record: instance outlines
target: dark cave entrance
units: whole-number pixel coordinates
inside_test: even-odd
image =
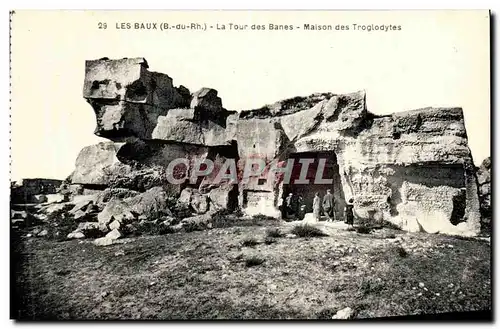
[[[286,197],[292,192],[295,198],[302,197],[302,204],[305,205],[305,213],[313,212],[313,200],[316,193],[319,193],[321,204],[328,188],[334,196],[335,208],[335,216],[337,220],[343,218],[343,209],[345,205],[345,197],[343,191],[336,154],[332,151],[326,152],[309,152],[293,153],[288,157],[295,160],[291,178],[289,184],[283,184],[283,204],[285,204]],[[298,184],[295,182],[299,179],[302,168],[302,165],[298,159],[311,159],[313,162],[309,164],[306,179],[310,181],[308,184]],[[322,178],[326,180],[333,180],[333,183],[326,183],[316,184],[315,179],[317,174]],[[325,163],[323,173],[321,176],[319,165],[322,158]],[[295,207],[300,207],[300,204]]]

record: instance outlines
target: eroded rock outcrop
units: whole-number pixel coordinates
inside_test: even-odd
[[[318,170],[320,162],[324,160],[325,175],[332,179],[332,183],[303,185],[287,184],[279,180],[267,180],[262,176],[238,183],[237,191],[228,187],[228,181],[214,185],[209,178],[171,188],[177,197],[184,188],[198,189],[199,193],[189,195],[190,203],[193,195],[206,195],[208,202],[201,202],[199,212],[204,212],[206,203],[221,207],[233,203],[236,196],[238,204],[246,213],[279,216],[283,197],[290,192],[302,195],[308,208],[315,192],[320,192],[322,196],[327,188],[333,189],[337,216],[341,216],[345,201],[353,197],[356,216],[376,221],[387,220],[407,230],[472,235],[479,233],[480,221],[478,187],[473,163],[467,140],[463,114],[461,108],[427,108],[381,116],[368,112],[364,91],[341,95],[326,93],[288,99],[255,110],[231,112],[223,108],[221,99],[214,89],[204,88],[192,94],[186,87],[174,87],[172,79],[164,74],[149,71],[147,62],[140,58],[134,59],[87,61],[83,97],[92,105],[97,119],[96,135],[112,140],[104,149],[112,155],[103,156],[92,147],[86,152],[92,160],[77,161],[77,168],[72,177],[74,183],[106,183],[105,172],[121,172],[113,169],[115,165],[137,172],[137,163],[146,168],[156,166],[165,168],[173,158],[185,157],[190,160],[211,159],[217,163],[229,159],[241,162],[254,156],[264,160],[268,170],[274,162],[285,162],[290,159],[311,159],[313,172]],[[300,171],[300,166],[293,171]]]
[[[491,228],[492,209],[491,206],[491,160],[489,156],[488,158],[484,159],[477,171],[477,175],[480,205],[481,207],[482,225],[482,229],[486,232],[490,232]]]

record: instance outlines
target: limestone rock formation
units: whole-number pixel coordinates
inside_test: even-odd
[[[491,160],[489,156],[488,158],[484,159],[477,171],[477,176],[479,187],[479,197],[481,208],[482,222],[483,230],[489,232],[491,229],[491,219],[492,215],[491,200]]]
[[[191,160],[212,159],[219,165],[226,159],[237,160],[239,169],[250,157],[264,160],[267,174],[273,163],[286,164],[288,160],[295,160],[291,176],[297,178],[301,168],[298,159],[311,159],[306,179],[315,179],[314,174],[324,168],[322,177],[332,181],[306,184],[285,183],[282,179],[268,180],[263,176],[239,182],[236,189],[226,188],[228,183],[212,184],[209,178],[174,186],[162,182],[160,186],[171,195],[179,196],[186,187],[208,196],[212,204],[225,208],[236,201],[246,214],[264,214],[279,217],[284,196],[290,193],[302,195],[309,213],[314,194],[318,192],[323,196],[327,188],[333,190],[336,216],[341,218],[346,199],[353,198],[355,216],[374,221],[389,221],[406,230],[468,235],[478,234],[480,226],[479,200],[476,174],[468,144],[463,114],[461,108],[426,108],[380,116],[368,111],[364,90],[348,94],[323,93],[288,99],[254,110],[231,112],[223,108],[221,99],[216,89],[204,88],[191,94],[187,88],[174,86],[171,78],[164,74],[149,71],[145,58],[87,61],[83,95],[96,113],[96,135],[107,138],[112,142],[85,150],[72,176],[72,183],[110,185],[106,173],[127,171],[122,182],[135,182],[133,176],[146,177],[147,168],[166,168],[172,159],[185,157]],[[113,185],[114,188],[125,188],[144,192],[147,188],[134,186]],[[137,163],[146,171],[138,174]]]
[[[130,167],[119,161],[117,157],[117,152],[123,144],[110,142],[102,142],[97,144],[85,147],[80,152],[76,160],[75,169],[70,178],[73,184],[94,185],[98,185],[107,186],[110,182],[111,175],[115,172],[123,172],[123,175],[130,171]]]

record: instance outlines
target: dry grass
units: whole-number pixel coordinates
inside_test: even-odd
[[[446,236],[397,232],[397,239],[384,239],[371,234],[365,235],[340,230],[335,232],[324,230],[330,235],[319,239],[280,239],[278,243],[260,243],[249,249],[241,246],[242,235],[265,241],[267,227],[255,226],[242,226],[159,236],[141,236],[125,244],[97,247],[90,242],[69,241],[59,242],[41,238],[26,239],[13,236],[12,273],[17,275],[12,283],[12,317],[20,319],[293,319],[329,318],[340,309],[351,306],[357,318],[414,315],[444,312],[459,312],[491,309],[490,245],[486,241],[462,239]]]

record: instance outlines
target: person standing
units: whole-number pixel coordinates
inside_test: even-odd
[[[346,224],[347,224],[351,227],[353,227],[354,216],[353,211],[353,206],[354,208],[353,202],[354,202],[353,198],[350,198],[346,204],[345,208],[345,212]]]
[[[320,219],[321,204],[321,200],[317,191],[313,200],[313,216],[315,220],[315,221],[319,221]]]
[[[334,221],[334,203],[333,196],[330,189],[327,189],[327,192],[323,199],[323,209],[327,218],[327,222],[332,222],[333,219]]]
[[[303,220],[305,216],[306,210],[306,206],[304,203],[304,198],[301,196],[303,195],[298,195],[297,200],[297,209],[296,213],[298,214],[298,218],[299,220]]]
[[[285,201],[286,216],[287,220],[292,215],[293,211],[293,193],[289,193]]]

